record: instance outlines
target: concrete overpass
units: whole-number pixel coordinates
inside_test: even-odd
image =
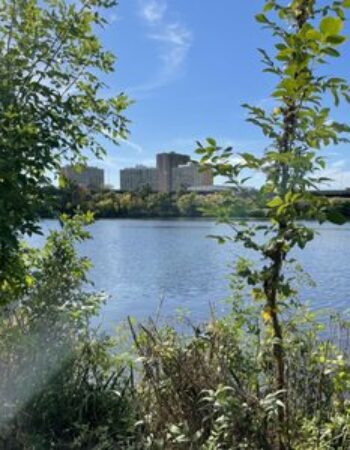
[[[312,191],[311,192],[315,195],[326,197],[334,198],[335,197],[346,198],[350,198],[350,188],[346,188],[346,189],[339,190],[333,189],[326,190]]]
[[[344,198],[350,198],[350,188],[346,188],[344,189],[330,189],[314,190],[310,192],[313,194],[319,196],[331,198],[337,197]],[[189,192],[192,192],[200,194],[207,194],[228,191],[233,188],[229,186],[217,186],[214,185],[210,186],[204,186],[190,187],[186,190]],[[250,188],[253,190],[254,192],[254,188]]]

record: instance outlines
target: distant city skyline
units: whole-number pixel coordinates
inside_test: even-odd
[[[79,167],[79,169],[73,165],[64,165],[61,170],[64,177],[69,181],[75,184],[86,188],[97,189],[101,189],[106,186],[104,169],[93,166],[88,165]]]
[[[133,192],[143,188],[147,187],[154,192],[166,192],[164,193],[177,192],[192,187],[213,186],[213,175],[211,170],[201,171],[198,164],[191,160],[189,155],[172,152],[163,152],[156,155],[155,165],[148,166],[137,164],[136,166],[125,168],[120,170],[120,190]]]
[[[190,161],[195,161],[199,159],[197,154],[194,152],[179,151],[179,150],[174,149],[172,150],[164,150],[154,151],[154,155],[146,159],[147,160],[140,158],[140,160],[132,159],[130,163],[124,158],[112,157],[109,155],[101,159],[99,159],[88,157],[87,162],[88,167],[95,167],[104,170],[104,179],[105,185],[110,186],[116,189],[120,189],[121,185],[120,180],[120,172],[125,169],[140,167],[151,168],[155,166],[157,154],[167,153],[186,154]],[[218,180],[221,179],[217,177],[214,179]],[[120,168],[115,170],[115,166]],[[113,160],[113,163],[110,161]]]
[[[171,150],[164,150],[154,151],[153,156],[151,154],[149,158],[145,159],[140,158],[140,160],[132,158],[129,164],[128,159],[117,156],[113,157],[107,154],[105,158],[101,159],[97,159],[89,157],[88,158],[87,164],[104,170],[105,185],[113,186],[113,188],[119,189],[121,184],[120,181],[120,171],[124,169],[137,168],[135,167],[141,166],[149,168],[153,167],[155,164],[157,154],[162,153],[174,153],[187,154],[190,160],[197,161],[199,156],[194,152],[188,152],[175,149]],[[117,146],[116,152],[118,152],[118,148]]]

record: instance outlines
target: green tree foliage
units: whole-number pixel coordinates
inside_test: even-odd
[[[279,425],[278,418],[281,401],[279,393],[274,387],[275,375],[270,335],[263,333],[262,321],[255,314],[256,306],[247,306],[245,300],[240,301],[236,291],[232,297],[233,312],[220,319],[213,316],[208,324],[194,327],[191,335],[179,332],[184,323],[161,326],[152,321],[137,327],[131,323],[136,348],[143,364],[142,377],[138,388],[143,430],[141,447],[177,450],[257,449],[276,450],[280,448],[278,443]],[[349,402],[346,398],[350,385],[349,366],[349,341],[347,337],[349,322],[339,326],[332,322],[333,331],[317,324],[313,315],[305,308],[297,306],[284,324],[284,338],[286,377],[288,388],[288,432],[284,435],[290,448],[296,450],[347,450],[350,444]],[[342,350],[333,345],[336,333],[345,345]]]
[[[94,213],[95,218],[135,218],[198,217],[217,217],[263,219],[267,219],[268,211],[266,196],[251,188],[232,193],[227,191],[206,194],[188,193],[184,192],[176,193],[156,193],[144,191],[129,193],[123,193],[109,190],[95,191],[79,186],[67,183],[65,187],[59,189],[52,187],[47,188],[47,202],[40,207],[39,213],[42,218],[55,218],[60,214],[65,213],[71,215],[80,210],[86,212],[90,211]],[[334,217],[343,215],[344,219],[349,220],[350,216],[349,200],[345,198],[331,198],[329,204],[329,211]],[[309,218],[308,203],[301,203],[299,208],[300,216],[304,219]]]
[[[288,392],[285,380],[286,371],[285,366],[286,350],[284,344],[282,316],[295,292],[292,280],[286,272],[286,266],[292,263],[290,253],[294,247],[304,248],[314,235],[313,229],[297,221],[303,216],[323,222],[327,220],[341,224],[345,219],[330,207],[330,202],[310,193],[310,189],[317,189],[325,179],[318,173],[326,166],[320,150],[330,145],[334,146],[342,142],[348,142],[347,135],[350,131],[350,126],[333,120],[330,105],[332,99],[336,107],[342,99],[350,103],[350,89],[347,81],[332,74],[330,67],[325,71],[324,66],[328,61],[340,56],[339,48],[347,38],[342,34],[345,18],[345,10],[350,6],[348,1],[318,2],[314,0],[294,0],[289,3],[266,0],[263,12],[256,16],[256,20],[271,32],[276,41],[274,53],[270,55],[265,50],[259,49],[266,72],[273,74],[277,79],[276,87],[271,94],[275,104],[271,110],[244,104],[248,114],[248,121],[259,127],[270,142],[261,157],[247,152],[240,154],[242,161],[234,165],[230,163],[232,149],[219,147],[214,139],[209,138],[205,145],[199,144],[198,153],[202,155],[202,164],[212,167],[215,174],[226,176],[238,192],[245,180],[243,173],[262,172],[266,178],[260,193],[265,196],[270,223],[262,226],[232,224],[235,234],[233,240],[260,254],[264,262],[263,267],[255,268],[248,264],[241,264],[237,271],[251,289],[253,298],[261,303],[262,314],[271,333],[272,350],[275,366],[275,388],[281,403],[278,413],[278,419],[280,424],[278,449],[288,448]],[[262,232],[265,239],[261,240]]]
[[[163,218],[172,217],[193,217],[214,216],[223,204],[232,204],[230,195],[221,192],[209,194],[183,193],[156,193],[144,191],[136,192],[118,192],[106,190],[100,191],[95,191],[68,183],[64,188],[58,189],[50,187],[50,194],[54,201],[49,202],[40,209],[41,218],[53,218],[62,212],[73,216],[76,211],[93,212],[96,218],[141,217],[159,217]],[[255,189],[248,189],[235,197],[236,205],[230,209],[229,214],[232,217],[264,217],[266,213]]]
[[[101,13],[117,3],[113,0],[88,0],[71,2],[64,0],[0,0],[0,204],[0,289],[4,288],[6,274],[16,270],[14,251],[22,234],[38,232],[38,208],[43,201],[42,188],[48,181],[48,171],[57,172],[64,158],[80,163],[84,160],[82,152],[86,147],[97,156],[103,155],[104,151],[99,135],[115,141],[119,137],[125,137],[127,133],[127,122],[122,113],[129,102],[123,94],[108,99],[104,94],[100,74],[108,74],[114,70],[115,57],[103,48],[95,33],[97,27],[103,27],[106,21]]]
[[[190,193],[192,194],[185,194],[179,197],[177,201],[177,204],[179,211],[182,215],[189,216],[196,216],[198,213],[198,209],[200,208],[200,204],[198,196],[194,193]]]
[[[97,444],[104,448],[111,448],[115,445],[127,445],[131,438],[132,425],[136,420],[130,398],[131,380],[111,354],[114,343],[111,339],[95,335],[91,328],[90,320],[98,311],[105,298],[102,294],[86,289],[88,270],[91,264],[88,259],[77,254],[75,247],[89,237],[84,227],[91,222],[92,216],[70,218],[62,217],[62,230],[51,232],[43,249],[30,249],[24,245],[19,248],[19,256],[26,268],[26,287],[11,306],[0,311],[0,399],[1,403],[0,418],[0,448],[43,450],[49,448],[94,448]]]

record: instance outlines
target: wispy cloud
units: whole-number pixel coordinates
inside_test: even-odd
[[[168,75],[172,74],[176,70],[180,68],[186,57],[191,45],[192,36],[188,29],[178,23],[172,23],[167,25],[155,33],[150,34],[149,38],[164,45],[161,57],[164,63],[164,70]]]
[[[337,189],[342,189],[350,187],[350,173],[349,164],[347,160],[341,159],[328,164],[328,167],[320,173],[320,176],[329,178],[332,180],[323,186]]]
[[[120,142],[130,148],[137,151],[139,153],[143,153],[143,147],[140,145],[134,142],[129,140],[119,138]]]
[[[143,18],[150,24],[154,24],[163,20],[167,7],[165,0],[149,0],[145,1],[142,1],[140,7],[140,13]]]
[[[110,25],[115,23],[116,22],[120,22],[118,21],[122,20],[121,16],[117,15],[119,14],[113,13],[108,17],[108,22]]]
[[[192,44],[192,33],[185,25],[177,21],[171,21],[167,19],[166,14],[168,6],[166,0],[139,0],[141,18],[146,24],[148,29],[147,38],[158,45],[159,58],[161,62],[161,65],[153,80],[127,90],[133,94],[143,92],[149,92],[165,85],[173,81],[180,73]]]

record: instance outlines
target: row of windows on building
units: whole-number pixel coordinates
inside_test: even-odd
[[[120,172],[120,189],[123,191],[137,191],[145,187],[155,192],[174,192],[193,187],[208,186],[213,186],[213,176],[211,171],[207,170],[204,171],[200,169],[198,164],[190,161],[190,156],[172,152],[157,154],[156,161],[156,167],[146,167],[141,165],[131,168],[122,169]],[[81,186],[96,189],[101,189],[105,186],[103,169],[87,166],[78,171],[72,166],[67,165],[62,170],[63,174],[69,181]]]
[[[72,165],[68,165],[62,168],[62,173],[65,178],[70,182],[79,186],[80,186],[97,190],[102,189],[105,185],[104,174],[104,170],[96,167],[88,166],[78,168]]]
[[[207,170],[204,171],[200,169],[198,164],[190,161],[190,156],[172,152],[170,153],[163,153],[157,154],[156,161],[156,167],[137,166],[132,168],[127,168],[120,171],[120,187],[122,191],[137,191],[148,185],[151,191],[168,192],[175,192],[192,187],[209,186],[213,186],[213,176],[211,171]]]

